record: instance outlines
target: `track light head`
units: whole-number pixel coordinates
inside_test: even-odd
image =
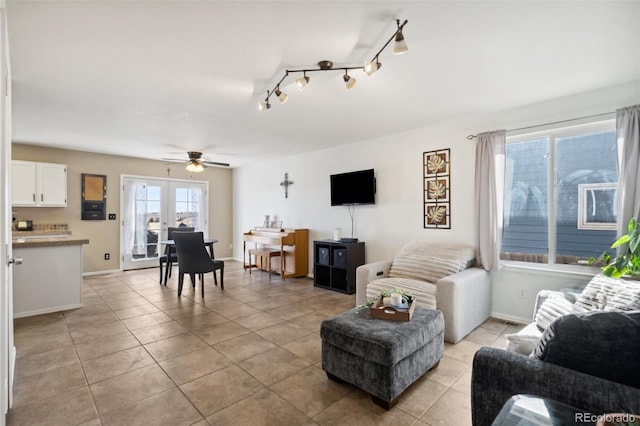
[[[365,62],[364,66],[364,70],[367,75],[369,76],[371,75],[381,68],[382,64],[382,63],[379,62],[377,57],[376,57],[374,62]]]
[[[303,77],[300,78],[296,80],[296,84],[299,90],[303,90],[305,87],[309,82],[310,79],[307,75],[306,77],[306,72],[305,72]]]
[[[271,108],[271,104],[269,103],[268,98],[261,102],[260,102],[258,107],[260,111],[263,111]]]
[[[271,108],[271,104],[269,102],[270,93],[271,92],[267,91],[267,96],[264,100],[264,101],[259,103],[258,108],[261,111],[267,110],[267,109]]]
[[[402,31],[403,31],[399,20],[397,20],[398,29],[395,36],[395,43],[393,53],[395,55],[399,55],[404,53],[408,51],[408,48]]]
[[[280,103],[283,104],[288,100],[288,94],[284,93],[280,91],[279,87],[275,90],[275,94],[278,98]]]
[[[356,79],[352,77],[347,74],[346,69],[344,74],[343,79],[345,83],[345,87],[348,89],[351,89],[356,85],[357,81]]]

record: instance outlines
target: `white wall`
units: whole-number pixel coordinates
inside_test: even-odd
[[[474,182],[475,142],[465,139],[468,134],[504,128],[512,129],[607,112],[640,102],[640,79],[627,84],[569,96],[559,99],[480,116],[462,118],[453,122],[426,127],[362,142],[350,143],[334,148],[234,169],[233,199],[234,203],[234,257],[242,260],[242,233],[262,224],[265,214],[276,215],[286,228],[309,228],[311,240],[332,238],[334,227],[342,227],[344,236],[349,236],[351,227],[347,207],[330,207],[328,175],[369,168],[375,168],[377,180],[377,204],[373,206],[358,206],[355,212],[355,236],[366,243],[366,261],[370,262],[392,257],[396,250],[409,240],[420,239],[439,241],[475,243]],[[530,317],[537,288],[560,288],[587,281],[589,275],[567,275],[556,272],[541,272],[511,268],[493,275],[493,311],[496,316],[525,321]],[[422,152],[444,148],[451,148],[451,230],[423,229],[423,209]],[[294,183],[289,189],[289,198],[285,199],[280,183],[286,171]],[[311,272],[313,259],[309,258]]]
[[[332,238],[334,228],[341,227],[345,236],[351,236],[351,221],[346,207],[330,207],[329,174],[374,168],[377,180],[377,204],[373,206],[356,206],[354,236],[367,243],[366,252],[367,260],[374,260],[393,255],[396,249],[410,239],[427,238],[467,241],[473,229],[472,221],[468,220],[465,206],[469,198],[473,196],[473,156],[474,144],[466,140],[464,130],[423,129],[390,137],[345,145],[335,148],[234,170],[234,239],[253,227],[261,225],[265,214],[276,215],[286,228],[310,228],[310,240]],[[451,147],[452,181],[452,230],[423,230],[422,187],[422,155],[424,151]],[[289,189],[289,198],[285,199],[283,190],[279,185],[286,171],[294,183]],[[235,256],[242,258],[241,245],[236,244]]]

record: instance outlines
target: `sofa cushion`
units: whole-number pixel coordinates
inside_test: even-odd
[[[428,244],[425,242],[415,242],[407,245],[397,253],[392,263],[389,273],[389,277],[400,277],[416,279],[434,283],[439,279],[463,270],[473,265],[475,258],[475,251],[472,247],[448,245]]]
[[[547,362],[617,382],[640,388],[640,328],[640,311],[626,313],[597,311],[579,315],[571,314],[559,318],[546,329],[531,356]]]
[[[575,302],[576,306],[589,310],[623,311],[640,310],[640,281],[629,280],[607,277],[602,274],[598,274],[590,281]]]

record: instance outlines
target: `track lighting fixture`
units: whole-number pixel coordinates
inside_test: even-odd
[[[259,105],[259,109],[262,111],[272,108],[269,99],[274,93],[282,105],[288,100],[288,95],[280,90],[280,84],[288,77],[290,73],[301,73],[304,75],[294,81],[299,90],[303,90],[308,84],[311,78],[306,73],[324,71],[344,71],[343,80],[347,89],[352,89],[356,84],[357,80],[348,74],[348,70],[361,70],[370,76],[381,68],[382,64],[379,59],[381,53],[389,45],[391,41],[395,40],[393,54],[398,55],[406,52],[408,49],[403,33],[403,28],[409,22],[405,20],[401,24],[399,19],[396,19],[397,29],[378,52],[374,55],[372,59],[361,66],[334,67],[333,61],[323,60],[318,62],[318,68],[286,70],[284,75],[271,91],[267,91],[267,97]]]
[[[357,80],[354,78],[348,75],[347,71],[345,69],[345,75],[344,73],[343,79],[345,83],[345,87],[348,89],[352,89],[356,84]]]

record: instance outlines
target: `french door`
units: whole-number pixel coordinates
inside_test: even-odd
[[[158,256],[162,254],[163,246],[158,242],[167,239],[167,227],[192,227],[208,235],[207,205],[208,182],[190,181],[132,176],[123,176],[121,204],[122,227],[121,238],[122,268],[126,270],[153,267],[158,265]]]

